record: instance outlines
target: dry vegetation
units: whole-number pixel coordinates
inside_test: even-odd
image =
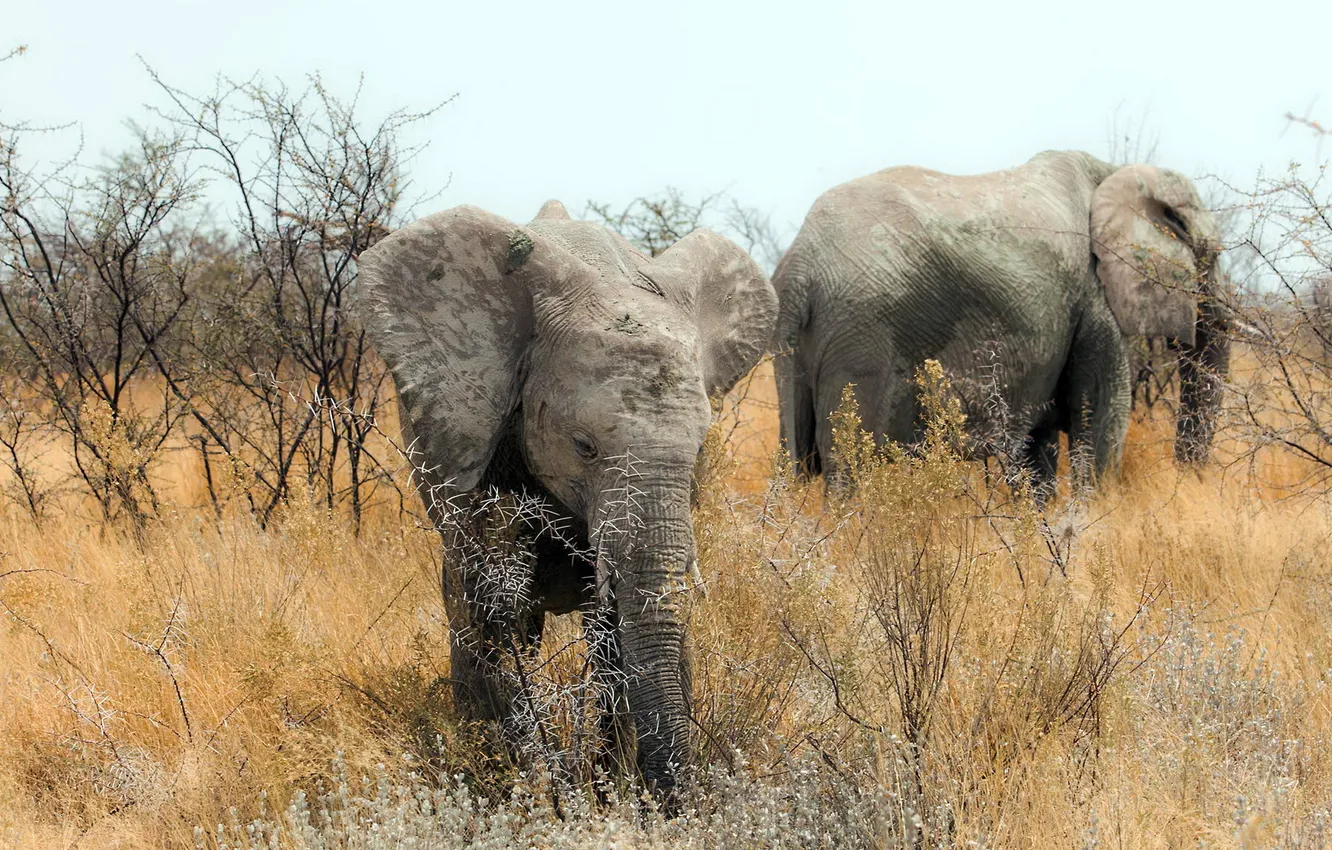
[[[646,815],[632,794],[601,805],[565,788],[561,822],[542,774],[488,761],[481,737],[451,719],[436,536],[383,507],[366,516],[360,537],[325,505],[295,500],[265,529],[238,500],[217,520],[202,489],[198,456],[178,453],[169,488],[177,505],[141,534],[113,530],[74,510],[53,512],[39,525],[13,502],[0,515],[0,600],[7,623],[0,664],[0,833],[11,846],[270,846],[355,846],[398,846],[412,835],[428,846],[603,845],[614,835],[627,846],[879,846],[886,839],[931,846],[1318,847],[1332,839],[1332,564],[1327,556],[1332,517],[1325,502],[1270,502],[1244,478],[1176,472],[1163,419],[1137,421],[1123,479],[1087,504],[1065,497],[1048,524],[985,487],[981,470],[950,455],[951,410],[940,405],[936,439],[921,457],[888,464],[862,457],[858,496],[826,506],[816,489],[771,476],[774,426],[770,374],[761,367],[715,426],[712,465],[696,514],[706,592],[697,598],[692,619],[701,775],[688,817],[667,823]],[[576,623],[562,617],[547,655],[576,655]],[[554,662],[547,670],[552,694],[577,683],[579,664]],[[1274,455],[1271,473],[1297,463]]]
[[[576,617],[557,618],[522,688],[540,732],[522,764],[497,756],[488,731],[459,724],[451,705],[439,535],[425,525],[391,441],[393,402],[384,371],[355,322],[355,255],[405,218],[398,132],[417,117],[398,113],[372,132],[316,82],[308,92],[227,82],[205,99],[163,87],[168,119],[107,168],[34,174],[19,154],[36,129],[0,122],[0,842],[5,847],[1223,847],[1320,848],[1332,843],[1332,510],[1332,417],[1324,306],[1306,284],[1332,269],[1327,208],[1315,182],[1273,181],[1252,192],[1243,244],[1282,288],[1264,300],[1241,283],[1232,305],[1240,344],[1215,463],[1197,472],[1175,466],[1166,351],[1153,349],[1121,476],[1095,494],[1064,491],[1045,513],[954,452],[961,424],[942,375],[925,368],[918,379],[934,424],[920,452],[877,451],[860,440],[854,410],[841,411],[840,438],[857,485],[846,498],[789,478],[778,461],[772,371],[762,364],[723,405],[708,441],[695,514],[702,580],[691,609],[697,769],[675,820],[587,763],[589,673]],[[713,197],[695,204],[675,193],[591,212],[654,250],[710,219],[768,259],[777,245],[761,215]],[[194,215],[206,172],[232,191],[233,217],[223,224]]]

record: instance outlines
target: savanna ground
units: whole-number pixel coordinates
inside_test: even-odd
[[[238,497],[214,507],[202,488],[198,454],[181,449],[154,473],[169,502],[141,529],[104,524],[86,499],[69,493],[38,522],[13,501],[0,509],[0,844],[15,847],[789,847],[1323,847],[1332,842],[1332,506],[1281,487],[1307,472],[1287,452],[1228,467],[1239,452],[1222,440],[1217,461],[1200,472],[1178,470],[1169,454],[1174,422],[1161,408],[1134,418],[1121,476],[1093,496],[1065,491],[1043,516],[950,450],[956,411],[936,400],[932,435],[921,455],[887,463],[861,455],[856,496],[840,501],[780,473],[771,370],[764,364],[734,394],[713,429],[695,515],[703,586],[692,595],[697,772],[680,818],[664,820],[628,788],[551,781],[547,768],[561,756],[514,766],[491,754],[480,731],[459,726],[451,708],[438,534],[387,499],[367,506],[358,536],[345,516],[296,497],[264,528]],[[583,676],[575,617],[559,617],[548,634],[537,687],[552,705],[574,699]],[[576,709],[551,712],[550,734],[569,735]]]

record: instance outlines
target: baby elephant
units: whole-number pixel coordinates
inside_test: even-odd
[[[419,488],[450,552],[445,578],[455,702],[464,716],[512,723],[511,696],[497,670],[498,654],[539,642],[544,616],[577,610],[633,721],[639,772],[660,797],[671,798],[678,768],[689,759],[689,688],[682,592],[695,557],[690,494],[694,466],[712,417],[709,397],[724,394],[759,358],[772,332],[778,302],[769,280],[741,248],[711,231],[695,230],[655,259],[646,258],[619,235],[597,224],[574,220],[553,200],[525,227],[465,205],[423,218],[392,234],[359,258],[365,317],[371,340],[391,369],[398,395],[404,442],[413,446]],[[505,557],[466,542],[478,523],[494,531],[504,494],[545,504],[545,519],[520,521],[509,532],[528,539]]]
[[[1131,404],[1127,336],[1169,337],[1184,349],[1176,455],[1187,462],[1205,458],[1228,353],[1220,314],[1210,298],[1217,287],[1218,229],[1190,180],[1178,173],[1145,165],[1114,166],[1079,151],[1049,151],[1018,167],[990,174],[956,176],[915,168],[892,168],[836,187],[818,199],[772,279],[782,302],[774,339],[783,437],[794,459],[815,474],[828,465],[833,442],[829,414],[838,407],[844,387],[853,383],[863,423],[879,438],[911,443],[922,425],[912,377],[925,359],[937,359],[953,377],[981,452],[1013,457],[1029,470],[1040,495],[1053,486],[1061,431],[1098,477],[1119,463]]]

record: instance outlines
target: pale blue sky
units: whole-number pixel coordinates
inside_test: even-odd
[[[422,107],[459,94],[426,128],[430,145],[412,170],[419,189],[452,185],[432,206],[472,203],[524,222],[551,196],[580,211],[588,197],[620,203],[673,183],[692,194],[723,188],[794,228],[821,190],[889,165],[917,164],[961,173],[1015,165],[1041,149],[1072,146],[1105,155],[1112,121],[1131,128],[1143,121],[1159,139],[1158,162],[1197,176],[1213,172],[1249,184],[1257,171],[1315,155],[1309,132],[1286,126],[1287,110],[1332,122],[1331,4],[1323,0],[1268,0],[1264,2],[1060,2],[874,3],[819,0],[808,2],[447,2],[104,2],[48,0],[7,4],[0,49],[26,43],[29,54],[0,68],[0,115],[39,121],[79,120],[91,151],[114,150],[125,138],[122,121],[161,99],[135,55],[140,54],[170,82],[203,93],[217,72],[244,77],[257,71],[295,81],[317,69],[341,92],[365,72],[368,112]]]

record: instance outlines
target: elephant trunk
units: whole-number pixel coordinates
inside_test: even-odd
[[[639,486],[638,515],[632,529],[598,566],[598,574],[608,571],[618,620],[620,657],[628,706],[636,731],[638,768],[647,786],[669,804],[674,794],[677,771],[689,758],[689,686],[685,668],[686,572],[695,552],[690,510],[690,466],[686,466],[668,482],[643,483]]]
[[[1220,302],[1219,282],[1225,278],[1214,273],[1208,276],[1207,293],[1201,302],[1194,345],[1183,347],[1179,360],[1180,399],[1176,431],[1175,454],[1177,462],[1183,464],[1201,464],[1208,459],[1218,420],[1230,361],[1230,336],[1227,310]]]

